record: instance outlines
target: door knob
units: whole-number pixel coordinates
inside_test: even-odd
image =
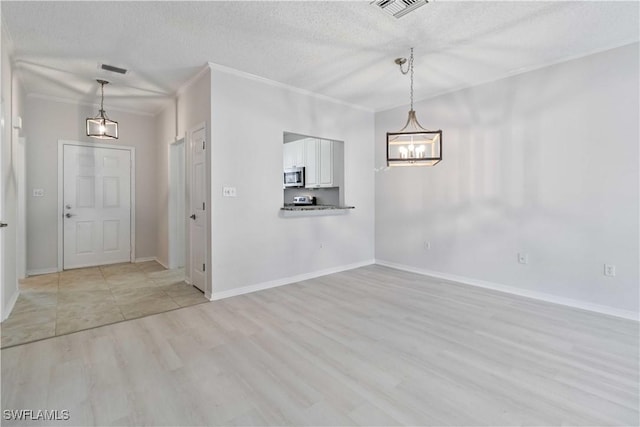
[[[196,219],[196,215],[194,214],[193,214],[189,217],[194,220]]]
[[[71,218],[72,216],[76,216],[70,213],[66,213],[65,216],[67,218]]]
[[[6,227],[9,225],[6,223],[0,222],[0,228]]]

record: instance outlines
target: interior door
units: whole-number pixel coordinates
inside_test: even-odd
[[[131,152],[125,149],[64,145],[63,220],[63,267],[67,269],[131,261]]]
[[[190,276],[192,285],[204,292],[206,283],[205,276],[206,267],[205,263],[206,245],[206,208],[205,204],[206,200],[206,173],[205,152],[206,148],[205,133],[205,129],[198,129],[192,133],[190,144],[191,144],[191,157],[190,208],[191,214],[190,219]]]

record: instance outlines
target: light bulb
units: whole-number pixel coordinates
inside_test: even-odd
[[[102,123],[99,127],[99,133],[104,134],[106,133],[106,127]]]

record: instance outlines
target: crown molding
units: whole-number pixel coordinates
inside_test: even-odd
[[[206,72],[210,70],[209,66],[205,65],[191,77],[180,86],[175,93],[176,98],[181,95],[190,87],[202,77]]]
[[[99,107],[100,104],[95,103],[76,100],[69,98],[57,97],[39,93],[27,93],[26,97],[67,104],[78,105],[90,107]],[[157,113],[151,113],[147,111],[136,110],[119,108],[110,106],[108,111],[116,111],[129,114],[132,114],[150,117],[155,117]]]
[[[325,101],[372,113],[375,112],[374,110],[360,105],[354,104],[304,89],[293,86],[253,74],[222,65],[211,62],[208,62],[208,66],[213,70],[219,71],[272,86],[288,90],[300,94],[316,98]]]

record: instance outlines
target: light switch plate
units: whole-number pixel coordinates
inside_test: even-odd
[[[236,187],[223,187],[223,197],[236,197],[237,195],[236,191]]]

